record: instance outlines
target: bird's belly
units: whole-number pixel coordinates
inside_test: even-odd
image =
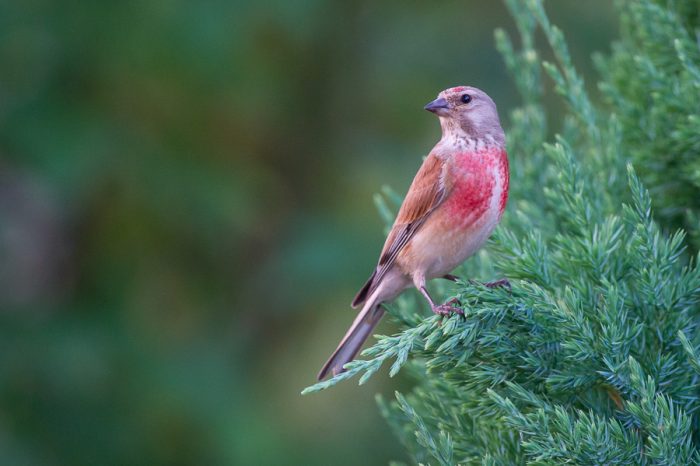
[[[489,209],[482,216],[467,223],[466,219],[450,218],[441,215],[434,217],[432,222],[426,222],[424,229],[417,233],[411,243],[411,248],[416,261],[417,269],[422,270],[427,279],[438,277],[448,273],[453,270],[484,245],[497,224],[501,214],[498,210],[494,212]]]

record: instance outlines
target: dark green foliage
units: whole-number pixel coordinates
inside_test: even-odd
[[[513,176],[510,209],[488,253],[479,254],[467,272],[477,274],[489,272],[511,279],[512,289],[491,289],[468,282],[461,283],[458,296],[466,316],[418,318],[411,302],[401,299],[392,314],[407,326],[396,336],[384,337],[362,354],[369,359],[352,362],[347,372],[306,390],[315,391],[362,373],[361,384],[386,361],[393,360],[390,375],[406,366],[417,382],[413,391],[394,402],[380,401],[381,410],[417,464],[641,464],[684,465],[700,463],[698,410],[700,406],[697,325],[700,297],[700,272],[696,258],[685,250],[686,234],[675,230],[681,212],[686,223],[697,206],[700,166],[700,73],[700,53],[692,35],[698,19],[687,5],[668,6],[646,0],[622,6],[623,36],[608,60],[599,59],[608,107],[599,107],[590,99],[583,80],[573,66],[562,32],[550,23],[539,0],[507,1],[522,37],[519,51],[503,31],[496,32],[497,43],[522,95],[524,105],[511,113],[507,129]],[[546,143],[545,111],[542,106],[541,66],[569,108],[554,143]],[[555,62],[540,64],[533,36],[539,27],[554,52]],[[651,195],[635,173],[636,166],[654,191]],[[652,201],[659,205],[661,226],[655,222]],[[390,211],[382,203],[385,219],[390,220]]]

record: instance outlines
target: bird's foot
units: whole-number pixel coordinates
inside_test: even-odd
[[[511,287],[509,280],[506,278],[504,278],[499,280],[491,282],[484,283],[483,285],[489,288],[498,288],[502,287],[510,289]]]
[[[454,304],[459,304],[459,300],[457,298],[453,298],[443,304],[439,305],[433,307],[432,310],[435,314],[442,315],[442,316],[454,314],[464,315],[464,311],[459,307]]]

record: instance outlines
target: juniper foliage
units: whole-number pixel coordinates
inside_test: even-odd
[[[700,2],[696,0],[670,1],[619,2],[621,39],[613,45],[610,57],[596,56],[595,62],[604,80],[600,87],[607,101],[617,114],[621,124],[621,134],[627,155],[633,159],[643,179],[650,188],[657,207],[659,219],[670,226],[685,228],[690,234],[690,245],[696,250],[700,249],[700,121],[698,111],[700,103]]]
[[[692,212],[697,211],[700,164],[700,53],[694,36],[699,17],[692,1],[619,3],[623,34],[608,58],[597,57],[607,106],[595,105],[572,62],[562,32],[550,23],[540,0],[506,0],[520,34],[518,47],[504,31],[496,31],[496,42],[522,96],[523,105],[510,114],[507,130],[513,177],[510,207],[487,252],[482,252],[461,271],[463,276],[507,276],[513,288],[490,289],[468,281],[460,282],[457,296],[466,315],[443,318],[419,313],[412,297],[402,297],[390,311],[406,328],[394,336],[383,336],[342,374],[308,388],[305,392],[317,391],[358,375],[361,384],[387,361],[391,377],[404,367],[417,382],[413,390],[391,402],[379,399],[381,411],[416,463],[447,465],[563,464],[678,465],[699,464],[700,350],[697,323],[700,310],[700,269],[694,256],[686,250],[686,235],[673,227],[682,224],[698,233]],[[542,105],[544,71],[568,106],[559,135],[547,143],[547,116]],[[556,60],[542,63],[535,47],[535,32],[542,32]],[[377,199],[383,217],[389,223],[399,199],[388,193]],[[639,170],[652,190],[659,224],[652,209],[652,196],[635,171]]]

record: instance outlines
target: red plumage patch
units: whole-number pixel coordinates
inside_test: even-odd
[[[501,197],[499,205],[499,213],[502,214],[505,210],[508,198],[509,184],[509,165],[507,155],[504,149],[501,152],[501,165],[500,170],[503,175],[504,179],[504,188],[501,194]]]
[[[464,177],[463,181],[456,178],[454,189],[447,203],[450,214],[458,218],[470,221],[474,221],[482,216],[490,208],[496,185],[496,177],[503,179],[503,188],[500,194],[499,203],[499,214],[503,212],[508,199],[508,164],[505,151],[499,149],[480,153],[466,153],[456,156],[456,162],[453,175],[457,178]]]

